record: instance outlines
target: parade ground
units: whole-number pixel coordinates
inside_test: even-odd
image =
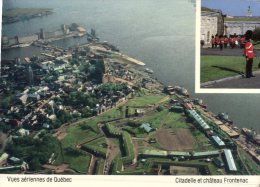
[[[201,69],[201,87],[204,88],[260,88],[260,75],[258,66],[260,62],[260,51],[256,50],[255,53],[257,57],[254,58],[253,69],[255,73],[256,77],[253,77],[249,79],[244,78],[243,75],[245,73],[245,69],[246,63],[244,55],[243,57],[244,50],[239,48],[232,49],[228,47],[221,50],[218,48],[201,48],[201,59],[200,63]]]

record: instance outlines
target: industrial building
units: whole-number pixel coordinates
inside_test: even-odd
[[[188,152],[182,152],[172,151],[168,151],[168,156],[171,157],[189,157],[192,155]]]
[[[18,39],[18,43],[20,44],[31,43],[38,40],[39,38],[40,37],[36,34],[32,34],[34,35],[24,36],[19,36]]]
[[[211,137],[213,141],[215,144],[216,145],[219,147],[224,147],[225,145],[225,143],[217,136],[213,136]]]
[[[236,167],[234,159],[232,153],[230,149],[224,149],[224,156],[227,163],[228,169],[229,171],[233,172],[237,171],[237,167]]]
[[[194,110],[187,110],[188,113],[191,118],[193,118],[202,130],[205,131],[210,129],[209,125],[204,121],[198,113]]]
[[[219,156],[221,152],[220,150],[212,150],[214,151],[210,151],[198,152],[193,152],[192,154],[193,158],[199,158],[212,157]]]

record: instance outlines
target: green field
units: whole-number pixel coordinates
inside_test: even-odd
[[[239,75],[245,71],[245,58],[241,56],[201,56],[201,83],[208,82],[206,81],[211,81],[221,79],[227,77]],[[253,66],[253,70],[257,70],[258,63],[254,62]]]
[[[254,45],[254,48],[260,50],[260,43],[258,41],[258,44]]]
[[[141,95],[134,98],[127,102],[127,105],[132,106],[143,106],[151,104],[154,104],[159,101],[164,97],[166,96],[164,95],[153,95],[147,94],[145,95],[141,94]]]

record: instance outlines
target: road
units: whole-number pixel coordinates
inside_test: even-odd
[[[237,48],[232,49],[230,48],[223,49],[222,51],[218,48],[213,48],[215,49],[209,48],[201,48],[201,55],[209,55],[226,56],[243,56],[243,52],[244,53],[243,49]],[[254,51],[257,56],[260,57],[260,51],[258,50],[256,50]]]
[[[244,78],[241,76],[240,76],[237,78],[229,79],[221,81],[212,82],[211,84],[204,86],[201,87],[206,88],[235,88],[242,89],[240,88],[249,89],[259,89],[260,87],[260,73],[255,73],[256,77],[248,78]]]

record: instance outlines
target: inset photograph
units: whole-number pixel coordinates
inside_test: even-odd
[[[260,5],[260,1],[247,1],[243,0],[235,1],[226,1],[222,0],[218,1],[208,0],[201,0],[201,7],[200,42],[200,89],[206,88],[243,89],[260,89],[260,11],[259,13]]]

